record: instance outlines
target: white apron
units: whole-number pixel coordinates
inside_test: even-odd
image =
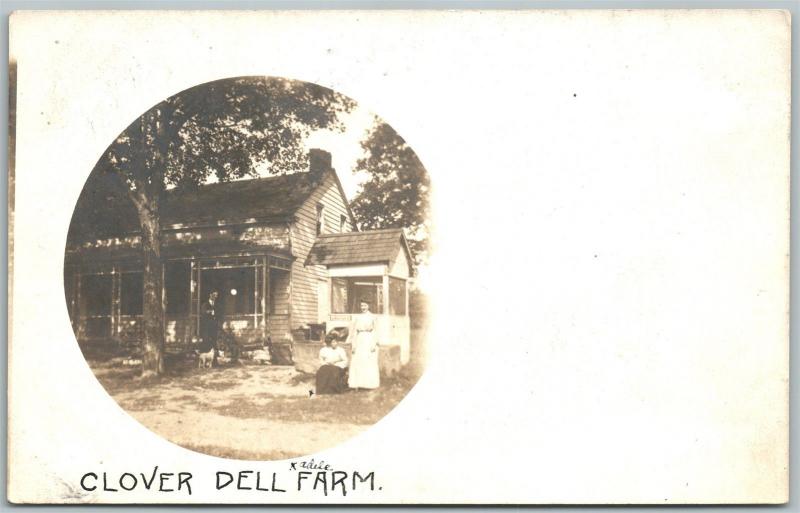
[[[354,325],[355,330],[352,347],[352,353],[348,382],[349,388],[378,388],[380,383],[378,358],[379,350],[377,346],[375,334],[375,317],[370,313],[356,315]]]

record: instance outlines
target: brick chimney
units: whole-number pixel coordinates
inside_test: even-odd
[[[315,178],[319,178],[325,173],[332,170],[332,158],[330,152],[320,149],[315,148],[309,150],[309,163],[310,161],[309,171]]]

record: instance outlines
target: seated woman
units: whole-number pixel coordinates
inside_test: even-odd
[[[345,378],[345,370],[348,365],[348,361],[346,353],[344,349],[338,345],[338,340],[334,337],[328,336],[325,340],[326,346],[321,349],[319,355],[322,365],[317,372],[316,377],[316,394],[330,394],[341,393],[347,389],[347,384]]]

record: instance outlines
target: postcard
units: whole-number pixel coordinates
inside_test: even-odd
[[[8,498],[14,503],[317,504],[600,504],[779,503],[788,502],[790,14],[775,10],[523,11],[20,11],[10,18],[10,60]]]

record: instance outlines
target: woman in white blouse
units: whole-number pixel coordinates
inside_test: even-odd
[[[316,394],[327,394],[343,392],[347,387],[344,376],[348,363],[347,355],[344,349],[338,345],[338,340],[334,337],[326,337],[326,346],[321,349],[319,355],[321,366],[317,372],[316,377]]]
[[[349,387],[357,389],[361,388],[370,389],[378,388],[380,383],[378,357],[379,353],[375,330],[377,324],[375,316],[369,310],[369,303],[363,300],[360,303],[361,314],[354,314],[347,340],[352,342],[352,359],[348,381]]]

